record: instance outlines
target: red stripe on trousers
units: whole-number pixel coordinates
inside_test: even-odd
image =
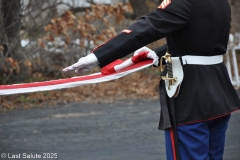
[[[170,128],[170,136],[172,147],[174,160],[177,160],[175,146],[174,135],[173,130],[174,129]]]

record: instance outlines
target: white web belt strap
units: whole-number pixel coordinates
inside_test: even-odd
[[[223,62],[223,55],[209,56],[191,56],[188,55],[180,57],[182,58],[182,61],[183,65],[190,64],[195,65],[193,64],[198,65],[211,65],[218,64]]]

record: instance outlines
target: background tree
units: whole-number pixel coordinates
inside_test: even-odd
[[[0,7],[1,11],[0,18],[0,28],[1,26],[0,33],[0,38],[1,44],[5,44],[8,49],[9,50],[5,50],[4,54],[8,57],[10,56],[17,57],[21,57],[16,53],[16,49],[15,44],[19,44],[21,23],[20,18],[20,7],[21,9],[20,1],[18,0],[0,0]]]
[[[1,56],[0,63],[3,68],[0,72],[1,76],[2,75],[0,78],[0,82],[5,82],[10,80],[17,79],[15,76],[16,74],[20,73],[20,66],[22,66],[23,58],[24,58],[21,53],[20,36],[20,30],[21,26],[20,17],[20,10],[21,6],[19,0],[0,0],[0,35],[1,53],[0,58]],[[17,63],[18,60],[21,63]]]

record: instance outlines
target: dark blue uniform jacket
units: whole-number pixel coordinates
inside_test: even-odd
[[[122,32],[94,50],[93,52],[97,57],[100,63],[100,68],[117,59],[121,58],[131,53],[137,49],[150,43],[165,37],[167,39],[168,51],[173,56],[191,55],[206,56],[222,55],[226,54],[230,28],[231,12],[228,0],[165,0],[165,4],[148,14],[143,16],[133,24],[127,28],[128,32]],[[177,121],[178,125],[211,119],[231,113],[233,111],[240,109],[240,101],[231,83],[224,63],[213,65],[183,65],[184,75],[184,79],[182,83],[179,95],[175,98],[175,102]],[[156,51],[160,58],[165,52],[167,47],[165,45]]]

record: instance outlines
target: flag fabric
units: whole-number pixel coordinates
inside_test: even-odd
[[[164,0],[160,5],[158,8],[165,9],[171,2],[171,0]]]
[[[20,94],[36,92],[45,91],[58,90],[75,87],[91,84],[109,81],[113,80],[118,79],[129,74],[140,70],[150,66],[154,64],[152,59],[148,59],[144,58],[146,59],[141,59],[141,61],[136,61],[132,62],[131,60],[125,60],[128,62],[122,61],[115,61],[104,68],[100,72],[88,75],[74,77],[70,78],[54,80],[40,82],[26,83],[19,84],[5,85],[0,85],[0,95],[7,95]],[[117,71],[113,68],[115,63],[118,67]],[[109,67],[110,71],[107,70],[106,67]]]

